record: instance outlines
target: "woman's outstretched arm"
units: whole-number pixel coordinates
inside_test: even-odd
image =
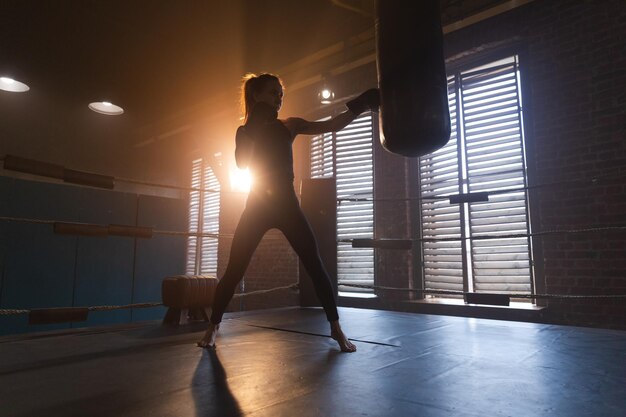
[[[370,89],[360,95],[354,99],[346,103],[348,110],[335,116],[328,120],[311,122],[300,118],[295,118],[287,119],[287,124],[294,134],[315,135],[330,132],[335,132],[341,130],[349,124],[364,111],[369,110],[377,111],[380,104],[379,90],[375,89]]]
[[[328,120],[322,121],[310,121],[300,118],[291,118],[286,120],[287,124],[293,132],[294,134],[315,135],[331,132],[335,132],[341,130],[353,121],[358,116],[349,111],[346,111]]]

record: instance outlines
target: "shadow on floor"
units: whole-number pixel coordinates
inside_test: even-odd
[[[199,362],[192,380],[192,394],[196,408],[196,416],[207,417],[219,416],[222,417],[242,417],[243,415],[237,400],[233,395],[228,384],[226,372],[215,349],[204,349],[201,361]]]

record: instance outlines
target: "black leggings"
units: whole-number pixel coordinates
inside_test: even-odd
[[[238,224],[234,236],[227,268],[217,287],[213,304],[211,319],[212,324],[220,323],[224,312],[234,293],[236,287],[243,276],[254,252],[263,236],[269,229],[276,228],[281,230],[299,257],[313,282],[316,293],[325,311],[328,321],[338,321],[338,315],[334,293],[330,279],[320,257],[315,237],[310,226],[301,209],[291,183],[276,189],[251,190],[245,209]]]

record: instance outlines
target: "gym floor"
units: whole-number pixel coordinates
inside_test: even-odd
[[[622,331],[346,308],[340,309],[344,331],[355,341],[358,351],[352,354],[339,353],[336,343],[328,337],[328,326],[321,308],[287,308],[225,315],[215,351],[198,348],[194,344],[203,334],[204,323],[178,327],[162,327],[159,322],[0,337],[0,416],[177,416],[298,416],[385,416],[568,416],[626,416],[626,332]]]

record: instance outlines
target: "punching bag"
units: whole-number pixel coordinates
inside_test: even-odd
[[[381,142],[384,148],[393,153],[409,157],[421,156],[437,150],[446,144],[450,137],[450,121],[447,92],[447,82],[443,52],[443,38],[438,0],[423,0],[408,2],[404,0],[376,0],[376,40],[378,79],[381,98],[380,114]]]

